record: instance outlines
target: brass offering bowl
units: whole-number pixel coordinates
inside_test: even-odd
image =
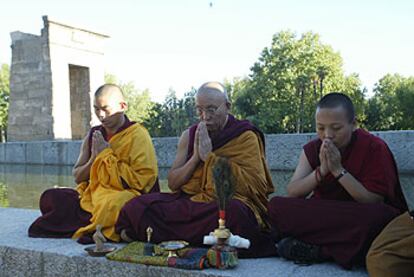
[[[186,247],[190,244],[189,243],[185,241],[179,240],[175,240],[177,241],[169,241],[161,242],[158,246],[169,252],[168,257],[178,257],[177,252],[177,251]]]
[[[100,257],[104,256],[109,253],[112,252],[118,248],[114,246],[112,247],[106,246],[105,245],[103,249],[98,250],[97,251],[96,246],[89,246],[91,247],[87,247],[84,249],[90,256],[95,257]]]

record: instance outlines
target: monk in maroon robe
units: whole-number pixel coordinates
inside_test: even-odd
[[[235,195],[226,208],[226,226],[234,235],[238,235],[250,240],[251,244],[249,250],[239,250],[239,257],[263,257],[275,254],[274,242],[270,236],[267,218],[267,197],[274,189],[265,159],[264,142],[264,135],[249,122],[237,120],[228,112],[230,106],[224,86],[216,82],[210,82],[201,86],[196,95],[196,106],[201,122],[186,130],[181,137],[178,146],[177,155],[168,176],[168,182],[170,189],[175,193],[157,193],[136,198],[127,203],[121,211],[116,226],[117,232],[121,233],[121,237],[144,241],[146,237],[146,230],[149,225],[153,230],[152,241],[156,243],[168,240],[185,240],[194,246],[202,246],[204,236],[208,234],[218,227],[218,219],[219,215],[212,174],[212,167],[219,157],[227,157],[235,180]]]
[[[278,244],[278,253],[282,257],[304,263],[311,263],[331,259],[345,268],[350,269],[354,265],[362,264],[371,243],[388,222],[407,208],[400,185],[396,166],[393,156],[385,142],[379,138],[361,129],[357,129],[353,104],[346,95],[339,93],[332,93],[324,96],[319,102],[316,112],[316,122],[318,138],[305,145],[299,159],[299,163],[288,186],[288,194],[290,198],[278,197],[272,198],[269,204],[269,214],[272,225],[282,239]]]

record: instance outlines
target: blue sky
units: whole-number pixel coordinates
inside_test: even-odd
[[[370,92],[375,83],[387,73],[397,73],[407,76],[414,76],[414,1],[408,0],[349,0],[345,1],[267,0],[248,1],[244,0],[145,0],[59,0],[6,0],[1,3],[2,16],[0,26],[0,63],[10,63],[11,57],[10,45],[11,41],[9,33],[17,30],[28,33],[39,34],[43,24],[41,16],[46,15],[56,21],[106,34],[112,37],[107,41],[105,59],[107,72],[114,74],[123,81],[133,81],[138,89],[150,89],[152,99],[161,102],[170,88],[176,90],[178,96],[206,81],[227,79],[249,75],[251,66],[258,58],[263,48],[270,45],[273,34],[288,29],[300,34],[309,30],[320,34],[322,42],[330,45],[343,56],[345,73],[358,73],[364,85]]]

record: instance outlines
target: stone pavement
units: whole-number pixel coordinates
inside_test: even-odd
[[[11,276],[15,277],[22,276],[40,277],[47,276],[247,276],[251,277],[258,276],[262,277],[269,276],[316,276],[320,277],[327,276],[368,276],[366,270],[362,268],[347,271],[332,263],[327,263],[309,266],[300,266],[279,258],[245,259],[241,260],[237,268],[230,270],[220,270],[210,269],[199,271],[182,270],[178,269],[117,262],[108,260],[104,258],[97,258],[89,257],[84,250],[85,246],[81,245],[70,239],[47,239],[29,238],[27,234],[28,227],[40,214],[38,210],[7,208],[0,208],[0,276]],[[116,245],[120,247],[121,243]]]

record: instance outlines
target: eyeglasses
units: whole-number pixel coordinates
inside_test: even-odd
[[[211,115],[215,115],[225,103],[224,101],[220,106],[216,107],[203,108],[201,107],[196,107],[196,111],[198,115],[201,115],[202,113]]]

